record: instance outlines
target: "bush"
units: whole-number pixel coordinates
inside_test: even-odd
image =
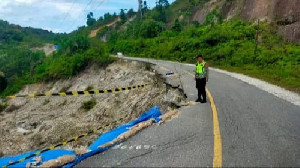
[[[85,110],[86,112],[89,111],[94,108],[94,107],[97,103],[95,99],[92,99],[83,103],[81,108]]]

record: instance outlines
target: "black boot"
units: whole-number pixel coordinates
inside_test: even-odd
[[[202,100],[198,98],[195,102],[202,102]]]

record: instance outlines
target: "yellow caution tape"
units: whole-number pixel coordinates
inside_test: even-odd
[[[54,96],[62,96],[60,97],[70,96],[87,95],[98,94],[105,93],[103,94],[112,93],[121,92],[125,90],[131,90],[141,88],[145,88],[143,87],[150,85],[148,84],[143,84],[145,85],[140,85],[128,87],[123,88],[109,89],[89,91],[72,91],[56,93],[52,93],[48,92],[44,94],[37,94],[19,95],[14,95],[8,96],[8,98],[13,99],[13,98],[22,97],[26,97],[33,98],[47,96],[47,97]]]

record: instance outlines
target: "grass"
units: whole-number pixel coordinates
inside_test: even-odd
[[[260,79],[267,82],[281,87],[286,89],[297,93],[300,94],[300,87],[299,80],[298,80],[294,78],[288,78],[290,77],[285,78],[279,77],[275,74],[272,75],[272,70],[264,69],[260,70],[256,69],[249,69],[237,67],[219,66],[215,67],[221,69],[226,70],[232,72],[240,73],[254,78]]]
[[[89,91],[94,89],[94,87],[90,85],[84,90]]]
[[[94,108],[94,107],[97,103],[95,99],[92,99],[83,103],[81,109],[85,109],[83,110],[87,112],[89,111]]]

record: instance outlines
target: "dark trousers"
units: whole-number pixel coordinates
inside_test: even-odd
[[[206,85],[206,78],[201,78],[203,79],[196,79],[196,87],[198,90],[198,99],[203,101],[206,102],[206,89],[205,91]]]

